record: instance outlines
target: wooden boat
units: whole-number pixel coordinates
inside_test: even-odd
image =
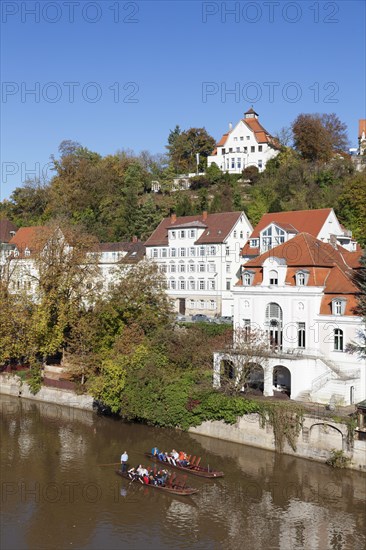
[[[208,467],[204,467],[200,466],[200,458],[193,457],[188,466],[175,465],[167,461],[160,460],[157,456],[150,453],[145,453],[145,456],[149,457],[149,459],[162,464],[167,467],[171,467],[198,476],[208,478],[212,478],[223,477],[224,473],[221,471],[217,471],[213,470]]]
[[[165,485],[143,484],[144,487],[152,488],[173,494],[183,496],[187,496],[192,495],[198,493],[198,489],[190,487],[186,487],[181,485],[178,485],[176,481],[175,476],[172,476]],[[119,469],[115,469],[116,474],[126,479],[131,482],[140,483],[140,481],[136,479],[132,481],[127,472],[123,472]]]

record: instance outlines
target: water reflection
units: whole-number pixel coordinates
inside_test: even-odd
[[[86,412],[0,396],[1,414],[1,478],[3,511],[0,549],[106,548],[149,548],[239,549],[321,549],[342,550],[365,547],[365,503],[366,475],[356,472],[334,471],[324,465],[239,445],[181,432],[123,423]],[[128,482],[115,476],[113,466],[99,466],[119,461],[121,451],[127,448],[132,466],[144,461],[143,453],[155,445],[166,450],[180,448],[202,457],[202,462],[226,473],[221,480],[208,480],[187,476],[187,483],[200,489],[199,493],[191,497],[177,497]]]

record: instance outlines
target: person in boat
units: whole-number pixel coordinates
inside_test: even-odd
[[[173,449],[170,454],[170,462],[175,466],[176,466],[177,460],[179,457],[179,453],[174,449]]]
[[[127,472],[127,468],[128,456],[127,451],[124,451],[122,455],[121,456],[121,467],[122,473],[126,473]]]
[[[153,447],[151,451],[151,454],[154,456],[158,456],[160,453],[159,449],[157,447]]]
[[[146,485],[150,483],[149,475],[148,474],[147,470],[144,471],[147,472],[143,475],[142,479],[144,484],[146,484]]]
[[[165,461],[166,459],[165,460],[165,455],[164,453],[160,451],[157,456],[160,461]]]
[[[180,451],[178,461],[181,466],[186,467],[188,466],[189,462],[188,462],[186,453],[182,451]]]

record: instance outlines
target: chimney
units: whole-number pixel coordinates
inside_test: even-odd
[[[332,234],[330,236],[329,242],[332,247],[336,250],[338,249],[338,245],[336,235]]]
[[[206,221],[207,219],[207,211],[203,211],[202,217],[203,221]]]
[[[173,213],[171,215],[171,224],[175,223],[176,221],[176,215],[177,214]]]
[[[229,131],[233,130],[232,129],[232,124],[230,121],[229,126]]]
[[[132,238],[132,243],[137,243],[138,241],[138,239],[136,235],[135,234]]]

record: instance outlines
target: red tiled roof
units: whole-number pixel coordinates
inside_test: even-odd
[[[366,119],[360,119],[359,122],[359,126],[358,137],[361,138],[363,132],[364,133],[366,134]]]
[[[280,146],[275,139],[260,123],[257,118],[242,118],[243,123],[247,125],[252,132],[253,132],[257,142],[260,143],[268,143],[274,147],[279,148]]]
[[[275,257],[285,259],[287,267],[285,284],[291,286],[296,286],[296,273],[301,269],[307,270],[309,274],[307,286],[317,286],[324,287],[320,313],[326,315],[331,314],[331,304],[332,298],[347,296],[345,315],[354,315],[354,309],[357,304],[357,297],[358,289],[354,283],[352,277],[354,272],[347,260],[351,257],[355,265],[355,253],[350,253],[342,247],[335,248],[331,245],[323,242],[308,234],[301,233],[286,243],[278,246],[244,264],[242,268],[254,271],[253,286],[261,285],[263,277],[263,262],[270,257]],[[360,250],[357,254],[359,259],[361,255]]]
[[[290,211],[264,214],[254,229],[250,238],[258,238],[261,231],[273,222],[283,227],[285,225],[290,225],[299,232],[305,232],[317,237],[327,218],[332,211],[332,208],[323,208],[325,209],[312,210]]]
[[[38,247],[40,244],[42,239],[42,235],[49,229],[44,226],[34,226],[30,227],[23,227],[19,229],[9,242],[9,244],[14,244],[21,254],[27,247],[31,251]]]
[[[0,243],[8,243],[11,239],[11,232],[16,232],[18,228],[16,227],[14,223],[5,218],[1,218],[3,219],[0,219]]]
[[[205,227],[203,234],[194,243],[199,244],[220,243],[224,242],[227,236],[240,217],[243,212],[228,212],[224,213],[207,214],[207,218],[202,215],[178,217],[173,222],[170,216],[162,221],[145,243],[146,246],[164,246],[168,245],[168,229],[173,229],[182,225],[186,227],[197,227],[197,222],[201,222]]]

